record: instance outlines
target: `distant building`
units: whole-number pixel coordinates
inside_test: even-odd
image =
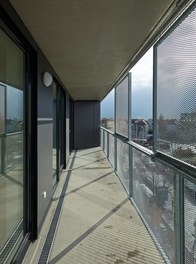
[[[181,113],[180,118],[178,124],[177,132],[178,134],[179,142],[184,143],[192,143],[190,144],[196,143],[196,111],[189,113]]]

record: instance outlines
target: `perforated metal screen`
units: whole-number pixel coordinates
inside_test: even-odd
[[[162,38],[155,47],[155,62],[157,65],[156,75],[157,103],[156,126],[156,144],[157,149],[177,158],[185,162],[196,166],[196,9],[192,8],[187,14],[183,16],[163,39]]]
[[[164,165],[158,162],[152,162],[151,158],[139,151],[133,148],[133,197],[145,220],[147,222],[155,236],[159,242],[165,254],[171,263],[175,263],[174,236],[175,238],[174,229],[174,182],[175,172],[171,169]]]
[[[129,178],[130,180],[129,173],[129,148],[128,144],[125,143],[119,139],[117,139],[117,172],[120,179],[122,183],[127,191],[128,193],[129,191]]]
[[[109,160],[113,167],[115,167],[115,155],[114,157],[115,149],[115,139],[113,135],[109,134]]]

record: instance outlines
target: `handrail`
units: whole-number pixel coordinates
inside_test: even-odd
[[[100,126],[100,128],[109,133],[113,135],[114,137],[115,133],[114,132],[110,130],[105,128],[106,127]]]
[[[129,141],[126,143],[138,150],[144,153],[149,156],[153,159],[155,154],[152,150],[148,149],[143,146],[136,143],[132,141]]]

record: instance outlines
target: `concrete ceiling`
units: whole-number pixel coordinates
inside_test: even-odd
[[[128,63],[141,46],[152,31],[152,30],[174,0],[9,0],[21,18],[65,86],[75,100],[101,100],[110,86]]]

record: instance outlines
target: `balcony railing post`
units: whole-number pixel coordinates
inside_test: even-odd
[[[174,206],[175,210],[174,227],[175,247],[175,263],[178,264],[178,263],[183,264],[185,263],[185,245],[184,226],[184,179],[181,174],[180,176],[178,173],[176,173],[175,182]]]

